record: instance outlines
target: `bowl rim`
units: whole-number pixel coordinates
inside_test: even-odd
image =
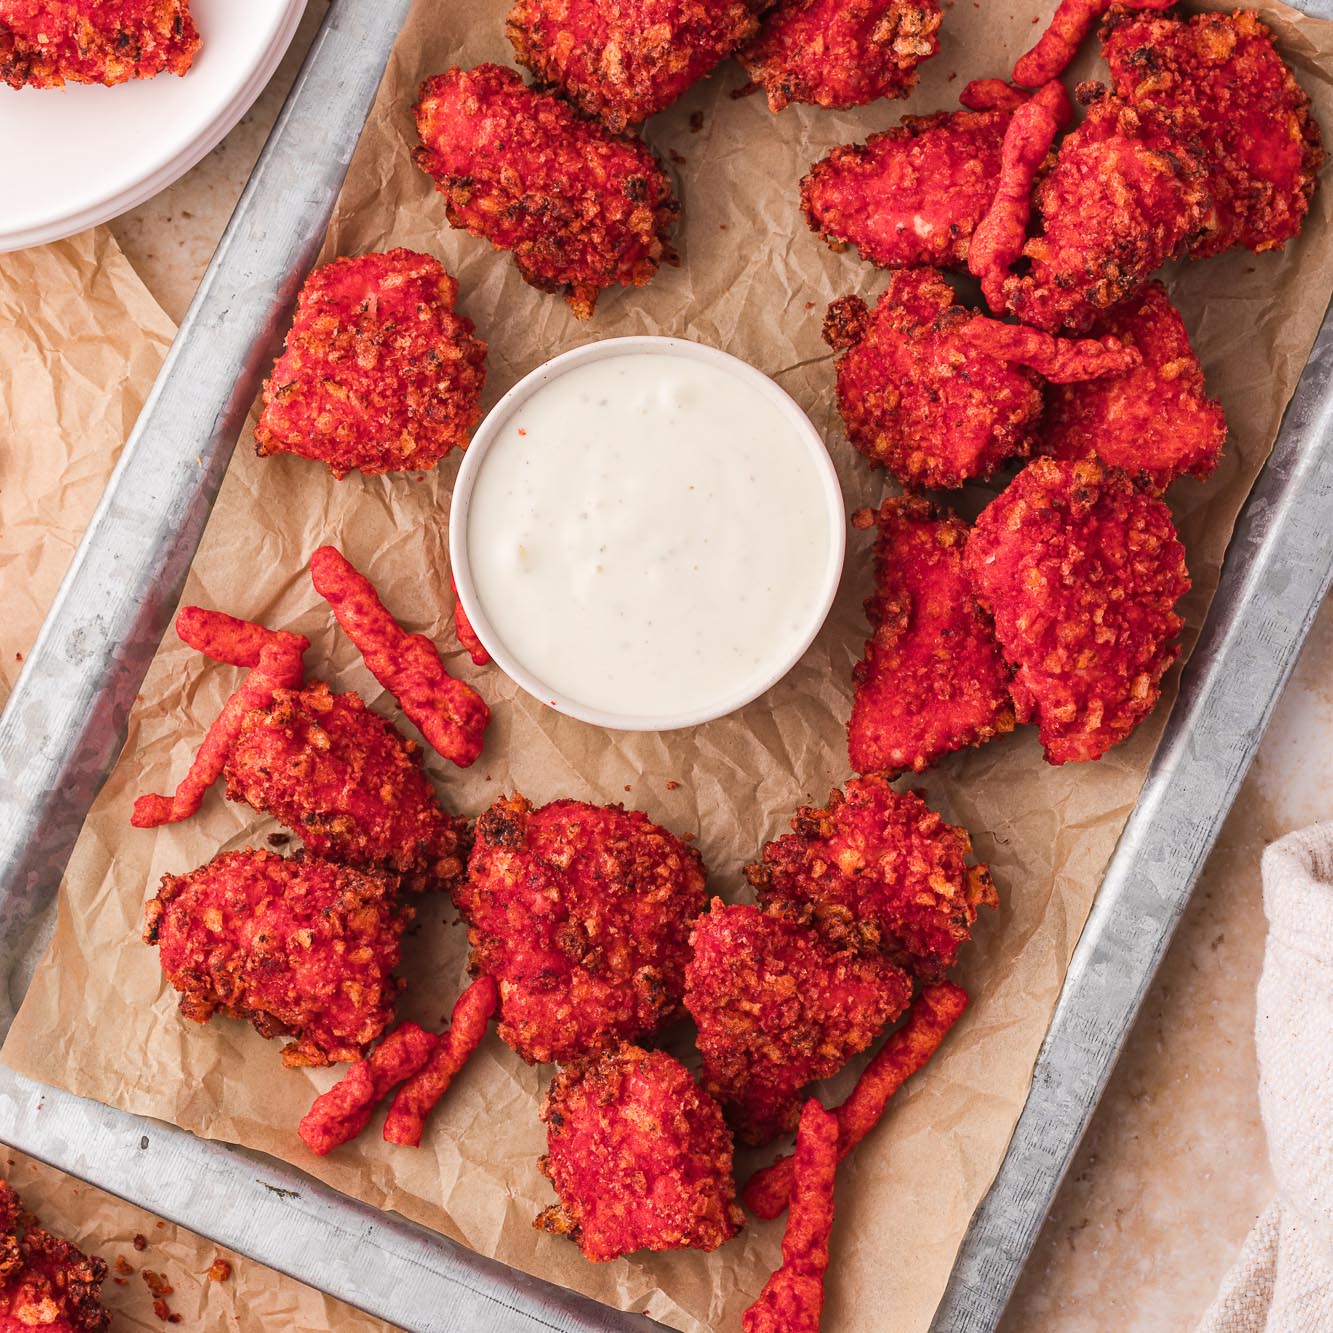
[[[449,518],[449,557],[457,595],[475,633],[497,666],[529,695],[563,715],[613,731],[660,732],[685,729],[726,717],[758,699],[785,678],[807,652],[827,621],[842,579],[847,542],[847,512],[841,484],[821,433],[796,401],[770,377],[746,361],[709,344],[666,335],[630,335],[592,341],[555,356],[523,376],[497,402],[480,423],[467,446],[453,486]],[[712,364],[757,389],[795,425],[819,476],[829,520],[831,538],[820,596],[812,603],[809,624],[788,655],[757,686],[748,685],[701,708],[672,714],[629,714],[603,709],[569,697],[549,686],[510,654],[491,624],[478,595],[470,567],[467,532],[472,493],[488,452],[515,411],[543,385],[581,365],[614,357],[640,354],[667,354]]]

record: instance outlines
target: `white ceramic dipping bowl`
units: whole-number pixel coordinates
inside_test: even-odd
[[[668,337],[636,336],[609,339],[580,347],[545,362],[510,389],[481,423],[465,454],[452,492],[449,541],[451,563],[459,598],[478,638],[501,669],[530,695],[563,714],[607,728],[629,731],[666,731],[694,726],[728,715],[759,697],[785,676],[807,651],[826,619],[838,588],[845,554],[846,517],[841,488],[821,436],[796,402],[768,377],[742,360],[704,344]],[[785,587],[767,593],[782,602],[769,636],[761,626],[746,641],[766,643],[746,669],[730,680],[721,672],[715,694],[705,699],[697,693],[690,706],[658,711],[627,710],[593,693],[580,697],[541,678],[542,663],[513,650],[496,626],[507,612],[495,613],[480,590],[488,584],[487,570],[474,568],[485,535],[469,537],[473,519],[495,510],[494,501],[473,503],[487,466],[516,469],[513,450],[528,447],[512,442],[497,452],[497,441],[527,432],[512,424],[535,394],[570,373],[613,358],[666,357],[702,362],[736,383],[732,412],[759,398],[791,428],[783,447],[800,465],[802,491],[819,522],[809,529],[815,547],[809,562],[801,561],[800,595],[788,599]],[[560,550],[554,553],[555,575],[540,609],[577,641],[582,629],[573,609],[558,605],[564,580],[559,573]],[[734,496],[735,523],[763,524],[767,519],[743,490]],[[611,380],[651,371],[658,362],[608,368]],[[662,599],[631,600],[632,614],[661,615]],[[734,592],[738,603],[746,599],[746,579],[739,579]],[[642,516],[645,530],[655,523],[650,503]],[[487,484],[492,489],[506,475],[490,472]],[[748,606],[748,615],[768,615],[767,608]],[[709,584],[712,612],[716,617],[718,596]],[[584,383],[593,372],[587,372],[564,386]],[[680,629],[698,634],[699,627],[682,624]],[[763,574],[762,563],[756,560],[755,576]],[[590,437],[585,448],[595,450],[596,442]],[[697,655],[705,656],[706,639]]]

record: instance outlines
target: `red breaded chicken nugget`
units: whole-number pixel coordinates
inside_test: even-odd
[[[689,1072],[669,1055],[623,1044],[595,1058],[561,1070],[554,1079],[539,1112],[547,1129],[548,1153],[538,1164],[561,1200],[536,1217],[537,1228],[573,1239],[589,1261],[602,1262],[642,1250],[658,1251],[691,1248],[710,1252],[737,1234],[743,1224],[732,1175],[732,1143],[718,1104],[698,1087]]]
[[[228,798],[273,816],[295,832],[311,853],[342,865],[393,872],[412,890],[453,888],[463,875],[470,841],[466,822],[443,812],[424,770],[420,748],[353,693],[335,694],[325,682],[313,682],[301,691],[279,690],[270,706],[247,714],[224,769]]]
[[[952,288],[932,269],[906,269],[895,272],[872,313],[858,296],[844,296],[831,304],[823,328],[824,340],[841,353],[837,366],[838,405],[850,440],[866,457],[885,465],[906,488],[955,488],[972,479],[989,477],[1003,461],[1029,453],[1043,404],[1039,377],[1029,369],[999,361],[958,335],[976,312],[956,303]]]
[[[616,133],[666,108],[758,31],[759,0],[518,0],[508,17],[506,31],[519,63],[531,70],[539,85],[557,91],[587,114],[599,118]]]
[[[994,198],[1004,134],[1012,112],[1003,109],[975,112],[967,110],[924,117],[905,117],[897,127],[870,136],[865,143],[838,147],[814,165],[801,183],[801,203],[808,224],[836,249],[852,244],[864,260],[882,267],[959,267],[966,262],[972,234]]]
[[[1015,727],[1007,672],[989,616],[979,607],[964,573],[962,557],[969,530],[956,516],[940,514],[919,498],[886,499],[879,511],[861,510],[852,519],[856,527],[877,526],[874,593],[864,604],[874,633],[853,673],[855,695],[848,729],[849,755],[853,769],[861,773],[923,771],[947,753],[984,742]]]
[[[780,0],[766,16],[756,38],[740,50],[738,58],[754,85],[763,88],[774,113],[794,102],[837,108],[863,105],[884,98],[905,98],[917,84],[919,63],[937,53],[942,12],[936,0]]]
[[[568,1061],[594,1053],[618,1041],[650,1036],[679,1012],[690,924],[705,905],[705,872],[699,853],[639,812],[563,799],[536,809],[518,795],[500,798],[477,821],[467,880],[454,891],[454,901],[468,922],[474,972],[493,975],[502,990],[498,1035],[529,1063]]]
[[[311,273],[302,289],[284,351],[263,389],[264,410],[255,429],[260,456],[287,453],[326,463],[336,478],[356,468],[366,474],[433,468],[452,448],[463,448],[480,416],[480,397],[485,377],[486,344],[473,336],[473,322],[453,312],[458,285],[437,260],[403,248],[386,253],[339,259]]]
[[[871,1044],[880,1031],[905,1009],[912,986],[905,973],[881,954],[834,947],[819,934],[806,915],[785,911],[763,911],[751,905],[726,905],[716,898],[710,911],[698,919],[692,940],[693,954],[686,970],[685,1005],[697,1024],[705,1088],[722,1102],[741,1140],[759,1145],[796,1126],[802,1088],[830,1075]]]
[[[590,319],[600,291],[611,285],[643,286],[664,262],[676,262],[668,237],[680,210],[666,175],[650,149],[636,138],[615,136],[603,126],[583,118],[560,99],[527,88],[516,73],[494,64],[483,64],[469,71],[456,68],[424,82],[415,114],[423,146],[414,154],[417,164],[437,181],[450,223],[513,253],[520,275],[536,289],[563,294],[577,318]]]
[[[792,822],[793,832],[766,844],[760,861],[745,870],[762,904],[812,910],[822,934],[835,945],[880,950],[919,979],[936,980],[956,962],[958,946],[968,940],[980,906],[996,906],[998,897],[987,866],[967,864],[972,845],[966,830],[946,823],[916,792],[897,793],[880,774],[847,781],[844,790],[834,789],[825,808],[802,807]]]
[[[1101,313],[1126,299],[1166,261],[1182,253],[1205,233],[1211,202],[1204,166],[1196,144],[1162,119],[1105,94],[1100,85],[1080,85],[1080,98],[1093,101],[1085,120],[1064,138],[1037,184],[1034,197],[1041,233],[1028,240],[1022,251],[1029,261],[1028,273],[1012,275],[1002,283],[1007,309],[1023,322],[1048,331],[1086,331]]]
[[[264,1038],[289,1035],[298,1039],[281,1053],[285,1066],[320,1065],[359,1059],[389,1023],[401,983],[391,975],[398,962],[401,935],[413,912],[399,904],[393,878],[342,867],[308,856],[288,860],[266,851],[248,849],[222,854],[186,876],[164,875],[157,896],[147,903],[144,941],[158,946],[162,970],[179,995],[182,1015],[202,1024],[216,1014],[249,1021]]]
[[[1153,111],[1199,138],[1213,202],[1206,229],[1190,245],[1191,258],[1204,258],[1238,245],[1259,252],[1280,247],[1300,232],[1325,158],[1320,128],[1311,113],[1309,99],[1276,49],[1272,34],[1252,10],[1237,10],[1234,14],[1142,15],[1117,12],[1103,30],[1102,43],[1117,93],[1137,107]]]
[[[14,87],[54,88],[69,83],[116,85],[132,79],[147,79],[166,71],[182,76],[189,70],[202,42],[190,12],[190,0],[0,0],[0,80]]]
[[[1161,677],[1180,652],[1174,641],[1183,623],[1173,607],[1190,586],[1183,550],[1166,504],[1136,488],[1124,473],[1091,460],[1072,462],[1038,458],[979,516],[965,554],[965,566],[980,601],[992,612],[1002,650],[1016,670],[1011,686],[1019,722],[1035,721],[1049,763],[1095,760],[1128,735],[1158,703]]]
[[[112,1314],[100,1304],[101,1288],[108,1271],[102,1258],[86,1256],[72,1244],[48,1232],[24,1208],[19,1195],[6,1181],[0,1178],[0,1329],[5,1333],[101,1333],[109,1327]]]
[[[1153,281],[1125,303],[1112,309],[1094,327],[1095,334],[1114,337],[1141,353],[1142,364],[1126,373],[1084,384],[1050,387],[1038,450],[1060,459],[1098,457],[1107,465],[1119,467],[1159,493],[1180,475],[1206,476],[1214,469],[1226,439],[1227,425],[1221,405],[1207,395],[1202,368],[1192,348],[1182,319],[1160,282]]]

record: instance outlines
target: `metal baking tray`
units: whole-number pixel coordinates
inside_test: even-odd
[[[0,1033],[7,1031],[49,934],[57,888],[84,817],[123,744],[130,707],[174,608],[265,363],[301,279],[315,256],[409,0],[334,0],[84,538],[0,723]],[[994,1328],[1074,1152],[1333,574],[1333,319],[1327,317],[1269,460],[1242,515],[1204,633],[1188,664],[1166,732],[1080,940],[1007,1157],[973,1220],[933,1325],[934,1333],[967,1333]],[[352,1200],[283,1163],[36,1084],[0,1066],[0,1141],[412,1331],[601,1333],[655,1327],[474,1254],[431,1231]],[[1318,17],[1333,17],[1333,0],[1301,6]]]

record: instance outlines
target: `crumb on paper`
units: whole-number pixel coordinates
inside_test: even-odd
[[[123,1276],[132,1274],[136,1271],[133,1266],[121,1255],[116,1257],[114,1264],[115,1272]]]
[[[213,1262],[208,1270],[207,1277],[212,1282],[224,1282],[230,1279],[232,1272],[232,1265],[225,1259],[218,1257]]]
[[[132,1243],[135,1250],[140,1252],[144,1251],[147,1247],[148,1242],[146,1237],[141,1233],[136,1233],[133,1239]]]
[[[680,788],[681,784],[679,781],[672,779],[666,782],[665,786],[668,791],[674,791]]]
[[[704,128],[704,116],[702,111],[694,111],[689,118],[689,128],[692,133],[698,133]]]
[[[276,849],[282,848],[288,845],[291,841],[291,835],[284,832],[276,832],[268,835],[266,839],[269,846]]]
[[[668,155],[671,162],[678,165],[685,165],[688,160],[686,156],[680,153],[676,149],[672,148],[668,150]]]
[[[174,1288],[164,1274],[148,1269],[143,1269],[142,1276],[145,1284],[154,1298],[164,1298],[174,1293]]]

